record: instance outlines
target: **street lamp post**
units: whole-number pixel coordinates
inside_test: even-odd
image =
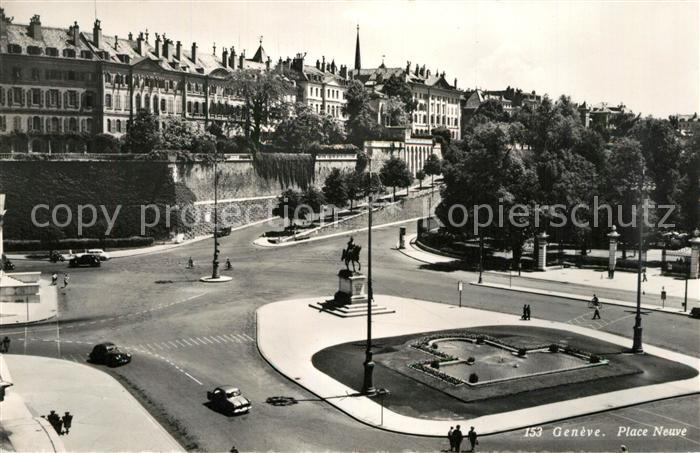
[[[479,240],[479,274],[478,283],[481,284],[483,283],[483,277],[482,279],[483,269],[483,235],[480,235]]]
[[[633,340],[632,353],[643,353],[642,340],[641,309],[642,275],[642,270],[643,260],[642,256],[643,244],[643,224],[644,220],[643,203],[643,188],[645,172],[643,166],[639,187],[640,214],[638,246],[638,261],[637,284],[637,291],[636,308],[635,321],[633,331]]]
[[[373,207],[372,178],[372,161],[371,154],[368,153],[369,172],[368,187],[368,253],[367,276],[367,336],[364,366],[364,376],[363,380],[362,393],[366,395],[373,395],[377,392],[373,384],[373,373],[374,365],[372,354],[372,309],[373,295],[372,272],[372,261],[371,257],[372,245],[372,213]]]
[[[218,160],[218,152],[215,152],[214,157],[214,251],[212,273],[211,279],[219,279],[219,263],[218,259],[219,255],[218,228],[218,166],[217,168]]]

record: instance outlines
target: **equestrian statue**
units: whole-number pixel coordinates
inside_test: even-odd
[[[345,264],[348,271],[350,270],[350,265],[352,265],[352,272],[355,273],[356,272],[361,270],[361,265],[359,260],[360,252],[362,247],[354,243],[353,237],[351,237],[347,244],[347,248],[343,249],[341,259]],[[357,271],[356,270],[356,263],[357,265]]]

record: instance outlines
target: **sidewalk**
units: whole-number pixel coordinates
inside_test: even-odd
[[[632,301],[636,299],[637,273],[615,272],[615,279],[607,279],[607,272],[591,269],[563,268],[551,268],[544,272],[528,272],[519,277],[514,273],[495,271],[484,271],[484,275],[495,275],[505,278],[512,277],[515,285],[487,282],[484,286],[562,297],[578,300],[590,300],[595,290],[605,290],[629,293],[630,301],[616,298],[599,298],[605,303],[626,306],[637,306]],[[661,275],[659,269],[649,269],[647,275],[648,281],[641,284],[645,294],[643,308],[671,313],[682,313],[681,305],[685,291],[685,281]],[[415,244],[416,234],[406,236],[407,247],[399,252],[418,261],[429,264],[449,263],[457,259],[422,250]],[[533,282],[548,282],[565,285],[574,284],[590,287],[590,291],[583,295],[573,294],[569,291],[553,291],[528,285],[528,281]],[[688,313],[694,306],[700,306],[700,280],[688,280]],[[663,286],[667,293],[667,300],[663,307],[659,295]],[[652,304],[650,298],[657,302]]]
[[[261,354],[277,371],[360,422],[389,431],[418,435],[444,437],[451,425],[474,426],[479,434],[493,434],[655,400],[697,393],[700,386],[700,375],[686,379],[625,389],[467,419],[442,420],[417,418],[397,413],[364,396],[338,398],[339,395],[356,394],[354,390],[315,368],[311,360],[314,354],[333,345],[364,340],[366,318],[340,318],[308,308],[308,304],[324,299],[320,297],[283,301],[264,305],[257,310],[257,344]],[[438,330],[499,325],[522,325],[519,316],[391,296],[376,295],[376,302],[397,312],[373,318],[373,338],[378,339]],[[568,331],[626,347],[630,339],[576,325],[536,319],[531,319],[529,326]],[[700,359],[649,345],[643,344],[646,353],[684,364],[697,369],[700,365]]]
[[[5,445],[2,450],[22,452],[26,451],[57,452],[64,452],[65,448],[61,438],[46,420],[32,413],[27,406],[21,394],[16,389],[15,379],[10,373],[5,361],[5,355],[0,355],[0,378],[4,381],[15,384],[6,390],[6,395],[4,401],[0,402],[0,428],[7,432],[10,445]]]
[[[200,236],[177,243],[169,243],[161,244],[140,248],[117,250],[107,250],[107,252],[110,256],[110,258],[121,258],[162,252],[195,243],[204,240],[213,238],[213,233],[206,235]],[[271,221],[278,217],[271,217],[269,218],[232,228],[232,232]],[[6,254],[7,257],[12,260],[28,260],[27,255],[15,254]]]
[[[40,281],[40,285],[39,289],[40,299],[40,303],[6,303],[0,302],[0,326],[15,325],[23,325],[42,321],[53,318],[57,315],[57,305],[58,301],[57,286],[50,285],[50,279],[42,277]]]
[[[183,451],[183,449],[122,385],[106,373],[92,367],[68,361],[34,356],[4,355],[4,359],[12,375],[13,386],[8,389],[8,395],[23,399],[31,416],[35,418],[54,410],[61,415],[69,410],[74,417],[70,434],[58,437],[68,451]],[[47,442],[33,432],[24,432],[17,441],[11,436],[11,441],[17,451],[45,451],[40,442]],[[5,419],[5,401],[0,416]]]

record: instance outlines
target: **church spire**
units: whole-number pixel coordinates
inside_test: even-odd
[[[359,23],[357,26],[356,51],[355,49],[355,63],[354,67],[356,71],[361,69],[361,59],[360,48],[359,27]]]

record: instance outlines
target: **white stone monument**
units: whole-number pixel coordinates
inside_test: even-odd
[[[538,241],[537,245],[538,249],[536,269],[540,271],[545,271],[547,266],[547,238],[550,236],[545,232],[541,232],[537,237]]]
[[[617,255],[616,256],[617,249],[617,245],[620,234],[616,232],[616,227],[617,226],[613,225],[610,233],[607,234],[609,241],[609,266],[608,268],[609,278],[613,278],[616,265],[616,261]]]

